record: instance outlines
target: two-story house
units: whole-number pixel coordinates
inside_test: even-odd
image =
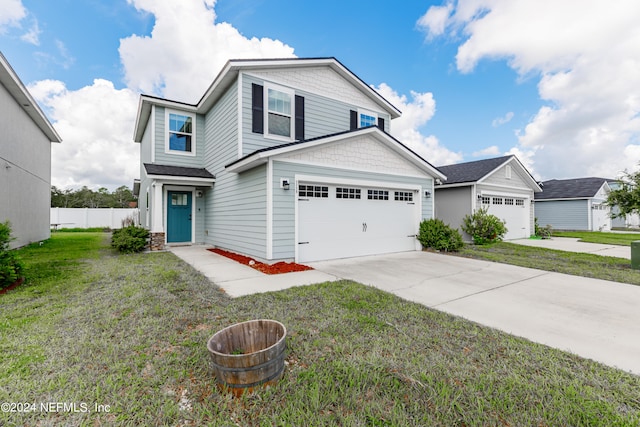
[[[304,59],[233,60],[228,62],[196,105],[141,95],[133,139],[140,144],[141,156],[140,180],[136,184],[141,212],[141,224],[151,230],[153,250],[172,244],[207,244],[267,261],[287,260],[306,261],[415,250],[421,248],[416,239],[420,220],[434,217],[434,179],[446,179],[440,171],[389,134],[392,120],[400,116],[400,111],[333,57]]]

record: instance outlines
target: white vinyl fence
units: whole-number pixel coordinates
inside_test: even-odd
[[[69,228],[88,228],[101,227],[105,228],[118,229],[122,227],[122,221],[128,217],[133,217],[135,224],[139,224],[139,210],[134,208],[51,208],[50,217],[50,221],[52,229]]]

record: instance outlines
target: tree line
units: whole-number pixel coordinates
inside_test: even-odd
[[[103,187],[95,191],[85,186],[75,190],[71,189],[63,190],[52,185],[51,192],[51,207],[72,208],[127,208],[131,207],[131,202],[136,202],[136,198],[128,187],[124,186],[119,187],[112,192]]]

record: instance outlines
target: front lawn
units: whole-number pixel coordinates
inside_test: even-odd
[[[578,253],[534,247],[505,242],[499,242],[491,245],[466,245],[457,255],[477,259],[481,259],[537,269],[619,282],[640,285],[640,271],[631,269],[630,260],[622,258],[611,257],[582,253]]]
[[[566,237],[579,238],[581,241],[591,243],[610,244],[615,245],[630,246],[632,241],[640,240],[640,233],[624,233],[602,232],[572,231],[553,231],[553,237]]]
[[[0,297],[0,402],[35,403],[37,408],[24,413],[0,411],[0,425],[263,426],[456,426],[625,426],[640,425],[640,377],[411,303],[384,292],[346,280],[232,299],[171,253],[117,255],[106,246],[108,241],[92,234],[77,234],[86,240],[66,240],[57,232],[48,243],[28,249],[24,258],[31,267],[27,284]],[[235,399],[217,392],[205,343],[213,333],[235,322],[266,317],[282,322],[288,328],[286,373],[277,386]],[[78,259],[79,251],[87,255],[83,262]]]

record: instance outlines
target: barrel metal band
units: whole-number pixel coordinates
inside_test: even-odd
[[[213,362],[214,368],[223,371],[237,371],[241,369],[243,371],[252,371],[257,370],[276,362],[283,361],[285,354],[284,349],[277,357],[267,361],[261,364],[249,367],[227,367],[221,366]]]

